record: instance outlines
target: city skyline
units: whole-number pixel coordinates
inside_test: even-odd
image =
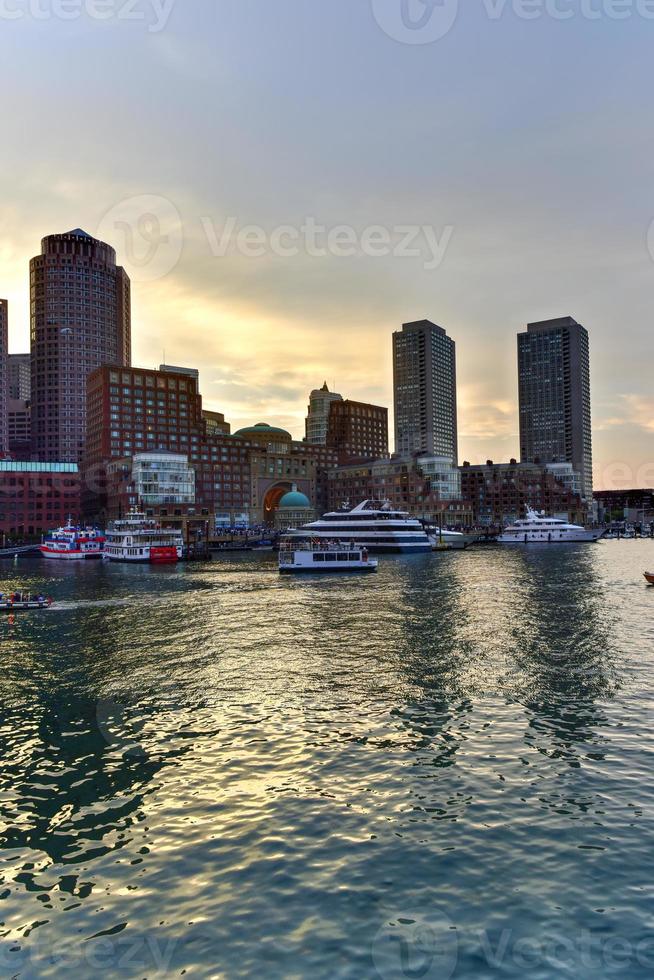
[[[654,407],[647,370],[654,348],[648,319],[654,269],[647,238],[654,214],[648,169],[650,134],[641,122],[647,115],[649,25],[639,17],[525,21],[511,12],[494,23],[480,9],[461,10],[456,25],[435,43],[406,44],[383,29],[369,5],[336,0],[320,10],[282,0],[273,6],[246,0],[225,10],[199,0],[190,11],[178,3],[156,33],[145,23],[21,19],[3,22],[6,66],[14,94],[5,114],[0,178],[7,190],[0,225],[0,295],[10,301],[11,351],[27,350],[29,309],[26,267],[44,233],[80,226],[113,244],[134,284],[134,363],[184,362],[195,347],[208,406],[227,413],[236,425],[266,418],[302,435],[306,393],[326,379],[353,399],[392,405],[391,355],[386,337],[404,321],[426,317],[445,324],[458,344],[460,459],[508,458],[519,454],[515,336],[527,323],[571,314],[592,332],[596,487],[617,483],[611,464],[626,463],[634,484],[654,485],[654,473],[637,475],[654,457]],[[308,227],[309,218],[332,231],[345,224],[356,231],[355,255],[313,256],[309,232],[300,233],[297,255],[282,255],[271,239],[276,229]],[[404,257],[361,245],[363,233],[378,226],[387,230],[397,251],[403,226],[431,229],[409,244],[419,254]],[[265,230],[263,255],[245,255],[239,235],[250,224]],[[142,220],[152,212],[170,241],[147,262],[153,227]],[[84,85],[52,84],[66,62],[73,64]],[[121,43],[123,71],[115,72],[115,42]],[[150,94],[145,104],[133,98],[144,86]],[[554,49],[564,70],[551,73]],[[86,138],[81,142],[77,120],[86,120]],[[28,155],[27,138],[42,151]]]

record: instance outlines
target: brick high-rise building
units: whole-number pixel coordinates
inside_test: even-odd
[[[77,462],[84,450],[86,426],[86,384],[88,375],[101,364],[129,365],[131,356],[130,282],[125,270],[116,265],[116,253],[112,247],[78,229],[64,234],[51,235],[43,239],[41,253],[30,262],[31,327],[31,371],[32,449],[35,460]]]
[[[9,398],[16,400],[27,401],[31,400],[31,356],[29,353],[9,354],[8,361]]]
[[[9,452],[8,421],[9,378],[8,373],[8,304],[6,300],[0,300],[0,455],[5,455]]]
[[[404,324],[401,332],[393,333],[393,344],[395,421],[395,454],[408,459],[417,454],[450,458],[456,464],[458,457],[456,367],[456,345],[443,328],[427,320]]]
[[[589,348],[588,331],[570,316],[529,324],[527,331],[518,335],[519,399],[521,461],[526,462],[554,463],[567,462],[579,474],[582,498],[590,503],[593,495],[593,472]]]
[[[350,460],[361,459],[378,459],[389,456],[388,409],[380,406],[349,400],[335,401],[330,404],[326,444],[338,453],[340,463]]]

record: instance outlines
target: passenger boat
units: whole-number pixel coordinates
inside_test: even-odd
[[[645,572],[644,575],[645,578],[649,584],[654,586],[654,573],[651,573]]]
[[[94,528],[85,528],[74,526],[69,518],[68,525],[52,531],[44,537],[40,546],[40,552],[46,559],[65,560],[78,560],[101,559],[105,540],[103,533],[99,530]]]
[[[527,544],[531,543],[542,544],[577,543],[595,542],[604,535],[603,529],[587,529],[578,525],[571,524],[563,520],[545,516],[545,513],[539,513],[527,507],[526,518],[508,526],[498,538],[498,542],[504,544]]]
[[[279,557],[279,569],[281,574],[306,573],[310,574],[341,573],[375,573],[378,569],[378,562],[370,557],[367,549],[362,547],[337,541],[329,542],[301,542],[292,538],[281,541]]]
[[[337,539],[349,542],[372,553],[430,553],[433,545],[421,522],[402,511],[394,510],[390,504],[366,500],[351,510],[346,504],[343,510],[326,514],[319,520],[303,526],[297,530],[290,532],[294,537],[312,541],[322,542]]]
[[[16,592],[9,595],[0,594],[0,612],[12,613],[16,612],[32,610],[42,610],[50,607],[53,603],[51,599],[40,594],[33,596],[29,593]]]
[[[162,528],[160,524],[136,510],[131,510],[126,518],[114,521],[107,530],[103,557],[110,562],[168,564],[177,563],[183,556],[183,536],[180,528]]]

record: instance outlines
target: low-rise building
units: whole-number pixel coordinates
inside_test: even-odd
[[[527,506],[550,515],[563,516],[576,523],[584,523],[586,519],[586,510],[580,497],[576,494],[545,467],[534,463],[518,463],[514,458],[507,463],[494,463],[491,459],[482,465],[475,465],[465,462],[461,468],[461,495],[471,506],[475,525],[499,527],[524,516]]]
[[[47,531],[65,524],[70,516],[75,522],[80,518],[80,475],[78,465],[73,463],[54,463],[8,460],[0,460],[0,529],[4,542],[38,538]]]
[[[458,472],[455,477],[451,472],[452,462],[442,457],[420,457],[411,459],[393,458],[362,462],[337,467],[329,472],[329,509],[335,511],[342,507],[353,507],[367,499],[383,502],[388,501],[392,508],[426,520],[450,527],[462,527],[471,525],[471,511],[464,501],[453,496],[458,486]]]

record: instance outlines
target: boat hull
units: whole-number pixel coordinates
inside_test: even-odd
[[[10,613],[29,611],[44,610],[49,608],[51,604],[47,601],[41,602],[34,602],[30,601],[26,603],[19,602],[15,603],[0,603],[0,612],[12,614]]]
[[[523,546],[532,544],[539,545],[552,545],[585,543],[590,544],[595,543],[600,540],[601,535],[595,535],[590,533],[584,536],[580,535],[548,539],[548,538],[524,536],[520,538],[501,536],[497,539],[500,544]]]
[[[347,575],[358,574],[370,574],[375,573],[379,570],[376,564],[369,564],[368,567],[330,567],[314,568],[310,567],[286,568],[280,568],[280,574],[285,575],[328,575],[343,574]]]
[[[52,560],[77,561],[98,560],[102,558],[102,553],[99,549],[97,552],[66,552],[47,549],[42,546],[40,549],[41,554],[45,559]]]

